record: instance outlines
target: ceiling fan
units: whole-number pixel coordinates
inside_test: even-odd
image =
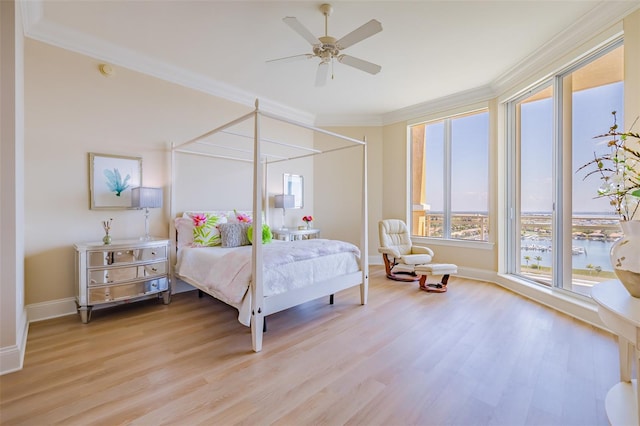
[[[315,36],[294,17],[284,17],[283,21],[312,45],[312,53],[301,54],[267,61],[267,62],[282,61],[288,61],[302,59],[321,58],[316,75],[316,86],[323,86],[326,82],[330,65],[333,66],[334,60],[371,74],[376,74],[381,71],[381,66],[358,58],[341,53],[341,51],[381,31],[382,27],[380,22],[373,19],[341,38],[337,39],[328,35],[328,19],[334,8],[329,4],[321,4],[320,11],[325,15],[325,35],[320,37]]]

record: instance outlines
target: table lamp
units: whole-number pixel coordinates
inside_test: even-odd
[[[149,234],[149,208],[158,208],[162,207],[162,188],[142,187],[133,187],[131,197],[132,203],[132,207],[138,209],[145,209],[145,235],[139,239],[143,240],[150,240],[151,238]]]

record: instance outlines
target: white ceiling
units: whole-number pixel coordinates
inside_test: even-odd
[[[323,1],[197,1],[183,0],[163,1],[32,0],[24,3],[25,31],[27,36],[89,55],[103,61],[144,72],[247,104],[257,97],[264,105],[318,124],[368,124],[388,122],[402,111],[462,92],[494,93],[502,82],[557,50],[576,46],[588,36],[597,33],[640,5],[638,0],[614,1],[561,0],[445,1],[333,1],[334,12],[329,19],[329,35],[339,38],[373,18],[382,22],[383,31],[346,49],[344,53],[382,65],[382,71],[374,76],[339,63],[334,66],[334,78],[318,89],[314,84],[318,59],[265,63],[270,59],[311,52],[311,45],[282,21],[284,16],[295,16],[316,36],[324,35],[324,17],[318,8]]]

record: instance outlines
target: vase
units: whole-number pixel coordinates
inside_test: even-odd
[[[306,224],[306,228],[307,230],[311,229],[311,223],[309,222],[305,222]]]
[[[111,244],[112,238],[109,234],[108,234],[103,237],[103,243],[106,245]]]
[[[611,262],[615,273],[619,280],[633,297],[640,298],[640,221],[634,220],[630,221],[621,221],[620,223],[624,235],[613,244],[610,251]]]

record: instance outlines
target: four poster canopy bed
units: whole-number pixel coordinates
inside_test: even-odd
[[[174,220],[171,227],[176,233],[176,260],[173,270],[175,284],[177,278],[238,309],[238,320],[251,328],[252,348],[256,353],[262,349],[265,316],[359,285],[361,304],[366,304],[368,293],[367,188],[367,157],[366,142],[298,122],[261,110],[256,99],[255,110],[186,142],[172,145],[172,180],[171,213]],[[274,164],[353,148],[362,150],[362,216],[356,220],[360,226],[360,239],[359,246],[343,241],[320,239],[297,241],[269,241],[270,232],[265,231],[261,245],[261,233],[252,231],[263,229],[268,219],[267,169]],[[176,159],[177,155],[193,155],[252,163],[253,211],[207,210],[178,212],[175,203],[177,191],[190,191],[176,187]],[[328,136],[337,145],[321,150],[266,138],[261,135],[262,122],[265,118]],[[240,125],[249,126],[254,134],[244,134],[229,130]]]

